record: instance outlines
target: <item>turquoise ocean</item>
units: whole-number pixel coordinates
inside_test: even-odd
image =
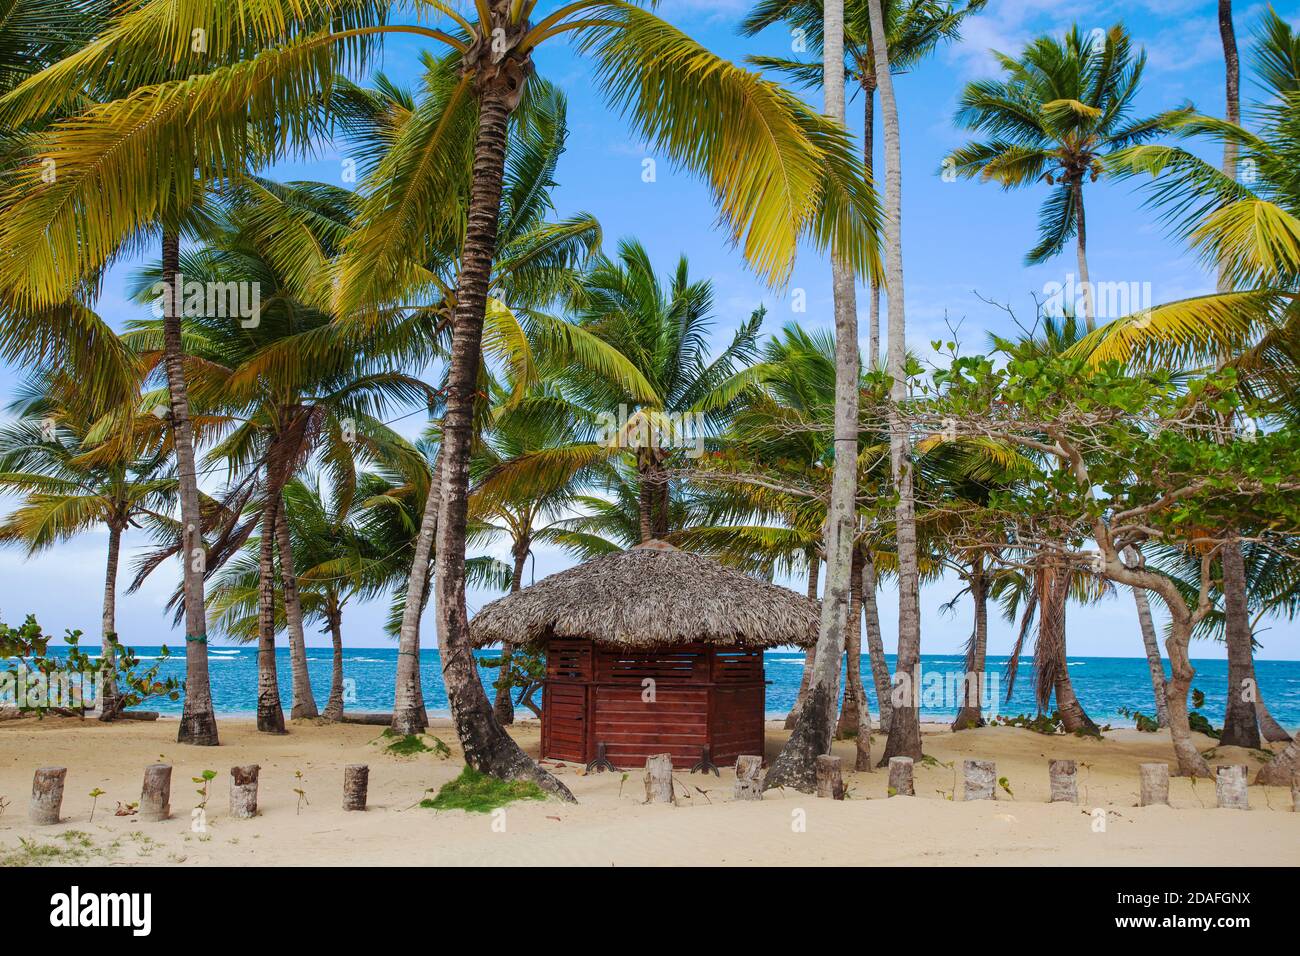
[[[1122,709],[1153,713],[1153,697],[1145,658],[1072,657],[1068,663],[1074,688],[1088,713],[1097,723],[1131,727],[1133,721],[1120,715]],[[346,709],[358,711],[389,711],[392,707],[397,653],[395,648],[349,648],[344,650],[344,672],[347,692]],[[212,646],[209,653],[212,691],[218,715],[251,715],[255,711],[256,647]],[[1290,730],[1300,727],[1300,661],[1256,661],[1256,670],[1261,692],[1275,718]],[[777,650],[765,653],[768,717],[783,717],[793,705],[800,681],[803,653]],[[997,714],[1034,714],[1032,659],[1023,658],[1011,701],[1006,701],[1005,657],[989,657],[989,688],[998,690]],[[927,682],[955,681],[964,663],[958,655],[924,655],[922,659],[922,719],[940,720],[954,716],[956,706],[945,706],[941,695],[926,693]],[[1205,694],[1204,714],[1217,725],[1224,714],[1227,666],[1226,660],[1193,660],[1198,673],[1193,686]],[[448,705],[436,648],[421,651],[421,674],[426,706],[431,715],[446,715]],[[308,665],[317,705],[323,707],[330,689],[331,653],[327,647],[308,647]],[[278,673],[287,714],[291,700],[288,649],[278,650]],[[161,676],[184,676],[183,656],[173,647],[173,656],[162,664]],[[179,715],[181,703],[152,699],[143,707]],[[145,665],[158,657],[161,648],[136,646],[134,650]],[[864,682],[876,710],[871,678],[864,659]],[[479,668],[485,683],[495,679],[495,670]],[[495,651],[482,651],[479,658],[493,658]]]

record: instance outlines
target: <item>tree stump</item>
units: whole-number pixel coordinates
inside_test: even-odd
[[[236,766],[231,768],[230,803],[230,813],[233,818],[247,819],[257,816],[257,801],[259,765],[255,765]]]
[[[345,766],[344,775],[344,786],[343,807],[344,811],[365,811],[367,804],[368,778],[369,769],[367,765],[354,764]]]
[[[53,825],[60,821],[61,804],[66,776],[66,767],[40,767],[34,774],[29,811],[29,821],[35,825]]]
[[[912,758],[904,756],[890,757],[888,768],[889,774],[888,787],[890,796],[914,796],[914,762]]]
[[[844,788],[842,778],[841,757],[824,754],[816,757],[816,797],[837,800],[844,800]]]
[[[1216,767],[1216,799],[1218,808],[1249,810],[1247,782],[1248,767],[1242,763],[1232,765],[1223,765]]]
[[[966,760],[963,765],[964,783],[964,794],[963,799],[967,801],[978,800],[995,800],[996,766],[994,761],[978,760]]]
[[[1050,802],[1063,802],[1078,803],[1077,776],[1077,762],[1073,760],[1061,760],[1055,759],[1049,761]]]
[[[736,780],[734,788],[734,799],[743,801],[762,800],[762,775],[761,771],[762,757],[755,755],[741,755],[737,757],[736,770]]]
[[[647,757],[644,778],[647,803],[675,803],[673,786],[671,754],[664,753]]]
[[[158,822],[166,820],[170,817],[170,796],[172,769],[170,765],[158,763],[145,768],[138,818],[145,822]]]
[[[1140,765],[1140,806],[1161,805],[1169,805],[1169,769],[1167,763],[1145,763]]]

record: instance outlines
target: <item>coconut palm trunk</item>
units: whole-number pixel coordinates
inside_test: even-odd
[[[436,535],[442,498],[443,453],[439,449],[432,470],[420,528],[416,539],[400,630],[393,716],[390,726],[395,733],[405,735],[423,732],[427,724],[419,677],[420,618],[425,606],[431,556]]]
[[[99,702],[100,720],[112,720],[120,710],[120,705],[116,677],[116,657],[117,637],[115,627],[116,586],[120,555],[121,538],[123,527],[119,521],[109,521],[109,537],[102,617],[101,672],[103,676]]]
[[[891,73],[886,29],[881,0],[868,0],[876,81],[881,108],[885,172],[884,225],[888,336],[888,371],[892,378],[889,413],[891,473],[896,493],[895,526],[898,560],[899,628],[895,676],[903,684],[894,698],[890,730],[881,764],[896,756],[922,757],[919,712],[919,663],[920,657],[919,572],[910,441],[899,410],[907,395],[904,272],[901,239],[901,147],[898,110]]]
[[[1167,728],[1169,724],[1167,701],[1166,679],[1155,627],[1149,601],[1145,589],[1135,587],[1131,589],[1134,597],[1154,694],[1157,724],[1159,728]]]
[[[804,701],[811,678],[815,661],[815,646],[807,649],[803,663],[800,686],[794,703],[784,722],[784,729],[791,730],[795,725],[798,713]],[[809,570],[807,592],[809,600],[816,601],[818,597],[818,585],[820,566],[820,559],[815,553],[809,555]]]
[[[1246,601],[1246,578],[1243,554],[1238,540],[1234,539],[1225,544],[1220,551],[1223,577],[1223,594],[1228,670],[1228,693],[1221,742],[1225,746],[1238,746],[1257,749],[1261,746],[1258,717],[1256,712],[1253,659],[1253,638]]]
[[[842,738],[851,737],[855,742],[855,771],[871,771],[871,725],[866,693],[861,674],[861,601],[862,595],[861,552],[855,548],[853,574],[850,587],[850,598],[846,644],[846,673],[845,688],[837,735]]]
[[[1070,187],[1075,191],[1076,243],[1076,254],[1080,283],[1084,292],[1085,328],[1090,332],[1096,328],[1095,299],[1089,273],[1086,246],[1086,220],[1083,199],[1083,173],[1079,172]]]
[[[178,288],[180,240],[178,229],[164,226],[162,241],[162,273],[168,286],[164,304],[164,360],[169,392],[171,425],[176,456],[180,504],[186,655],[185,695],[177,742],[205,746],[216,746],[219,742],[209,680],[204,579],[206,552],[201,533],[201,518],[193,435],[184,367],[181,322],[182,289]]]
[[[550,792],[572,801],[569,789],[529,758],[498,723],[479,677],[469,640],[465,592],[465,547],[468,512],[469,459],[485,309],[496,242],[503,179],[509,115],[518,102],[532,67],[529,57],[508,44],[519,33],[506,22],[507,3],[493,3],[492,13],[508,48],[487,62],[488,53],[498,43],[480,44],[465,63],[474,70],[479,109],[461,270],[457,281],[455,314],[442,443],[443,491],[437,533],[435,588],[441,665],[451,713],[468,764],[475,769],[505,779],[531,779]]]
[[[258,627],[258,651],[257,655],[258,687],[256,710],[256,725],[259,732],[275,734],[286,734],[278,680],[275,641],[275,569],[274,565],[275,545],[274,531],[278,506],[278,494],[269,497],[262,512],[259,557]]]
[[[859,369],[858,338],[854,273],[849,264],[832,254],[832,278],[835,320],[835,381],[834,462],[826,539],[827,580],[823,596],[821,622],[811,680],[792,733],[764,779],[764,787],[787,786],[810,793],[816,785],[816,757],[829,752],[835,720],[839,677],[848,626],[854,537],[858,439]],[[824,6],[823,81],[826,116],[845,124],[844,70],[844,0],[829,0]]]
[[[863,73],[860,77],[860,87],[863,93],[864,107],[863,162],[865,174],[869,177],[874,177],[874,126],[875,104],[875,75]],[[874,279],[870,282],[869,302],[868,367],[873,370],[878,366],[880,355],[880,286],[878,281]]]
[[[1067,732],[1100,736],[1100,730],[1085,712],[1074,691],[1070,677],[1066,639],[1067,607],[1071,582],[1071,571],[1060,554],[1049,554],[1040,558],[1039,599],[1039,634],[1035,650],[1035,668],[1038,675],[1038,698],[1041,707],[1053,692],[1062,725]]]
[[[513,645],[507,641],[502,647],[500,673],[501,686],[498,687],[494,703],[494,715],[503,726],[513,724],[514,715],[509,678],[513,655]],[[529,550],[529,543],[527,539],[522,539],[514,545],[514,562],[510,593],[517,593],[521,588],[522,575]]]
[[[984,560],[982,555],[971,564],[969,575],[969,588],[974,607],[974,617],[973,628],[964,663],[965,675],[963,683],[963,696],[958,713],[951,726],[954,731],[984,726],[982,692],[987,650],[987,608],[988,590],[984,570]]]
[[[331,690],[322,716],[328,721],[337,722],[341,720],[344,714],[344,692],[343,647],[341,629],[342,614],[335,597],[331,594],[327,610],[327,624],[331,639],[332,651]]]
[[[281,493],[275,521],[275,528],[279,554],[283,596],[289,641],[293,695],[290,719],[317,718],[319,714],[311,686],[305,647],[305,638],[301,603],[299,595],[290,534],[286,515],[287,506]]]
[[[867,553],[862,570],[862,602],[865,631],[879,716],[879,730],[888,735],[892,722],[892,704],[890,698],[891,683],[889,670],[884,651],[877,599],[877,585],[878,581],[874,555]]]

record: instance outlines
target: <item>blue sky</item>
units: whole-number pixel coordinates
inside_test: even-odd
[[[1016,52],[1026,40],[1043,33],[1060,33],[1076,22],[1086,31],[1123,21],[1150,58],[1137,110],[1147,114],[1191,101],[1203,112],[1221,115],[1223,70],[1213,0],[1137,0],[1125,3],[1063,0],[990,0],[987,11],[967,22],[961,40],[896,82],[902,128],[904,244],[908,340],[924,356],[932,339],[948,338],[947,323],[957,324],[967,350],[983,346],[988,331],[1010,334],[1016,330],[1006,312],[981,300],[1010,304],[1022,321],[1033,321],[1033,295],[1075,273],[1073,248],[1053,262],[1033,268],[1023,266],[1023,255],[1036,241],[1036,217],[1046,187],[1006,193],[987,183],[945,182],[936,174],[944,154],[967,138],[951,121],[962,84],[995,72],[989,49]],[[627,235],[641,240],[664,271],[686,254],[694,277],[710,277],[715,287],[715,337],[720,344],[760,303],[768,308],[767,332],[795,319],[814,329],[831,325],[829,264],[808,249],[801,255],[787,291],[775,293],[758,282],[717,229],[709,191],[645,148],[592,90],[590,67],[562,44],[538,55],[538,72],[563,88],[569,98],[570,133],[554,196],[561,215],[588,210],[602,222],[607,249]],[[1101,181],[1086,194],[1092,280],[1148,283],[1155,303],[1213,290],[1213,280],[1143,208],[1136,185]],[[0,552],[0,616],[12,622],[33,611],[49,631],[75,626],[96,634],[103,583],[104,536],[92,534],[30,561],[15,551]],[[735,29],[750,5],[744,0],[663,0],[658,11],[711,49],[738,62],[749,54],[788,54],[790,34],[774,28],[754,38],[739,37]],[[1141,648],[1131,597],[1121,594],[1092,608],[1071,607],[1070,648],[1073,655],[1138,656]],[[177,640],[161,607],[175,584],[163,568],[138,594],[119,598],[119,629],[128,645]],[[923,589],[923,651],[944,654],[960,648],[969,632],[969,605],[946,617],[938,608],[958,590],[951,581]],[[352,607],[344,621],[345,640],[352,645],[384,644],[383,607]],[[277,175],[341,183],[344,159],[327,143],[315,159],[279,168]],[[1259,634],[1264,659],[1300,659],[1300,626],[1276,622]],[[390,41],[380,66],[399,82],[415,82],[420,43]],[[116,326],[138,312],[122,292],[130,264],[112,273],[99,308]],[[1248,43],[1264,4],[1237,4],[1236,24],[1243,55],[1243,98],[1249,101]],[[1006,654],[1014,638],[1011,626],[997,618],[991,625],[989,653]],[[887,590],[880,596],[886,645],[892,652],[896,620],[894,594]],[[541,549],[536,556],[537,577],[570,564],[567,557]],[[1300,24],[1300,3],[1274,4],[1283,17]],[[861,99],[849,102],[850,126],[861,135]],[[1194,656],[1222,657],[1219,646],[1198,641]],[[807,312],[792,312],[792,291],[806,291]],[[642,181],[643,160],[656,159],[656,181]],[[471,612],[494,595],[470,592]],[[426,644],[434,644],[432,611],[424,628]],[[866,353],[866,295],[859,299]],[[6,369],[6,392],[14,385],[15,372]],[[311,643],[328,643],[322,635],[310,634]]]

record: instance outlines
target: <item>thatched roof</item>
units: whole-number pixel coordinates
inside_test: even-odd
[[[703,556],[682,551],[662,542],[650,542],[624,552],[605,556],[549,576],[531,586],[485,605],[470,622],[470,638],[476,647],[505,640],[520,645],[555,637],[589,638],[599,644],[628,648],[668,646],[698,642],[749,648],[764,648],[785,645],[809,646],[816,642],[819,624],[818,604],[788,589],[758,580]]]

